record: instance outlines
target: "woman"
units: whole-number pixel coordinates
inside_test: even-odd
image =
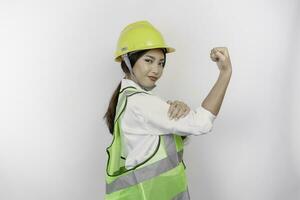
[[[166,45],[160,32],[147,21],[139,21],[128,25],[123,30],[118,41],[117,50],[115,54],[115,61],[120,62],[125,75],[112,96],[108,109],[105,115],[107,124],[110,132],[113,136],[113,141],[107,149],[108,157],[106,173],[106,191],[105,200],[153,200],[190,199],[185,171],[185,165],[182,159],[183,155],[184,142],[189,135],[200,135],[210,132],[221,105],[228,84],[231,76],[231,64],[227,48],[223,47],[211,49],[211,59],[218,64],[220,72],[219,78],[207,97],[194,112],[182,101],[166,102],[151,91],[156,86],[156,82],[162,75],[166,62],[166,53],[174,53],[175,49]]]

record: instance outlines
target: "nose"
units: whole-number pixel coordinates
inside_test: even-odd
[[[160,68],[159,64],[155,64],[152,66],[152,70],[151,71],[156,74],[158,74],[160,70]]]

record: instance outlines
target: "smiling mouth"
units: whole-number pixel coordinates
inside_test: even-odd
[[[148,77],[150,80],[155,81],[158,79],[153,77]]]

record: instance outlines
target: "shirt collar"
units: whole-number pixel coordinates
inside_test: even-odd
[[[153,94],[152,90],[146,90],[140,87],[140,85],[139,85],[132,80],[124,78],[123,78],[121,82],[121,90],[126,87],[132,86],[138,89],[138,90],[146,92],[150,94]]]

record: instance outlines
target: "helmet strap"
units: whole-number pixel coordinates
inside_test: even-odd
[[[128,67],[128,68],[130,72],[130,74],[134,75],[133,74],[133,72],[131,64],[129,59],[128,54],[124,54],[123,53],[122,58],[125,62]]]

